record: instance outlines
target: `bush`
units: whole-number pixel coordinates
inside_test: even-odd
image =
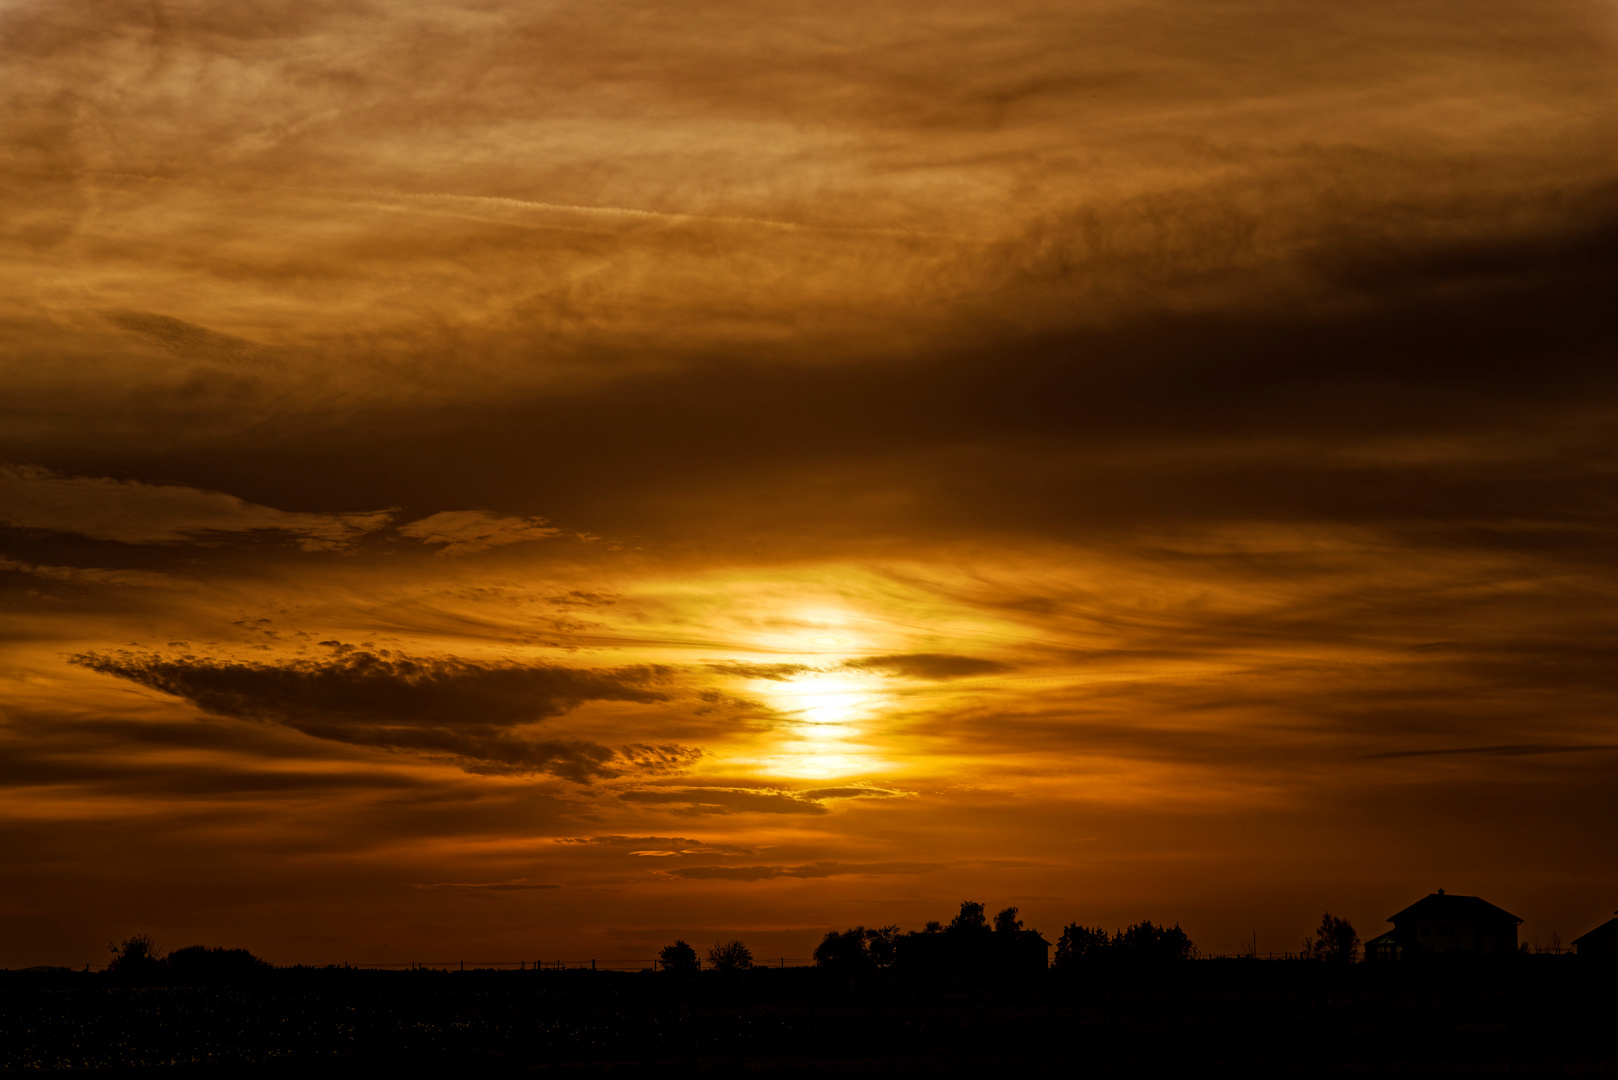
[[[170,952],[165,961],[170,982],[179,985],[200,985],[247,982],[260,977],[272,970],[271,965],[244,949],[194,945]]]
[[[118,981],[135,984],[147,984],[160,981],[164,973],[163,959],[156,944],[148,935],[140,934],[131,937],[120,943],[108,944],[113,957],[106,971]]]

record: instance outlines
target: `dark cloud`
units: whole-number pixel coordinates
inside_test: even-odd
[[[496,892],[542,890],[560,888],[558,884],[530,882],[526,877],[507,881],[492,882],[444,883],[431,883],[427,884],[407,883],[409,888],[421,890],[463,890]]]
[[[268,534],[291,537],[308,551],[342,549],[389,522],[391,511],[352,513],[291,513],[249,503],[232,495],[169,484],[161,485],[94,476],[73,476],[38,467],[0,463],[0,522],[17,529],[72,533],[92,538],[137,544],[219,543],[224,540]]]
[[[753,881],[780,878],[814,879],[847,876],[872,877],[925,874],[942,869],[944,864],[932,863],[856,863],[819,862],[798,866],[694,866],[670,868],[662,871],[666,875],[685,879]]]
[[[130,797],[221,798],[374,791],[424,790],[422,782],[405,776],[359,768],[306,770],[272,769],[197,763],[149,762],[121,760],[92,753],[88,741],[80,741],[72,754],[51,754],[10,747],[0,758],[0,788],[14,789],[74,787]]]
[[[798,793],[799,797],[818,800],[827,799],[872,798],[894,798],[908,796],[908,792],[865,786],[847,786],[806,790]]]
[[[821,803],[792,792],[766,788],[704,787],[695,786],[682,788],[665,788],[632,790],[621,793],[618,798],[631,803],[667,805],[687,814],[723,814],[746,813],[820,815],[830,812]]]
[[[110,322],[181,356],[201,358],[227,364],[261,365],[273,362],[274,353],[262,345],[157,313],[137,311],[109,311],[104,314]]]
[[[655,666],[597,670],[409,656],[337,647],[330,659],[262,663],[127,653],[79,655],[72,662],[179,697],[214,715],[281,725],[321,739],[456,760],[471,772],[546,772],[578,781],[617,774],[618,755],[606,746],[582,740],[532,739],[513,733],[513,728],[567,713],[587,701],[656,702],[667,696],[653,688],[666,674]],[[641,750],[630,759],[665,763],[669,756]]]
[[[0,572],[16,572],[51,581],[80,586],[133,586],[158,587],[174,584],[174,580],[160,573],[136,570],[119,570],[34,564],[0,555]]]
[[[872,656],[845,661],[842,666],[851,670],[875,671],[890,675],[917,679],[942,680],[980,675],[1001,674],[1016,670],[1013,665],[993,660],[945,654],[918,653]]]
[[[822,670],[811,665],[796,663],[759,663],[744,661],[719,661],[707,663],[708,669],[717,674],[740,678],[759,679],[774,681],[787,681],[800,675]]]
[[[694,766],[704,753],[700,748],[671,744],[646,744],[639,743],[621,745],[618,749],[621,759],[638,771],[650,774],[662,774],[682,772]]]
[[[1611,449],[1598,415],[1616,389],[1610,367],[1594,360],[1618,345],[1605,300],[1618,285],[1609,266],[1575,244],[1528,236],[1512,272],[1455,278],[1454,264],[1473,244],[1395,238],[1386,251],[1322,251],[1322,261],[1357,266],[1355,289],[1338,303],[1153,315],[1136,321],[1005,336],[991,345],[950,347],[873,367],[758,365],[723,358],[673,366],[669,371],[468,408],[380,408],[355,427],[309,421],[293,437],[205,456],[152,455],[143,467],[182,472],[199,485],[247,490],[264,503],[289,503],[319,492],[323,503],[488,505],[616,530],[678,537],[706,532],[692,506],[753,534],[790,531],[806,513],[818,520],[817,543],[853,543],[876,528],[900,530],[922,542],[992,534],[1094,539],[1126,532],[1244,521],[1328,521],[1371,526],[1465,524],[1467,543],[1524,542],[1536,524],[1604,520],[1611,507],[1591,497],[1592,471]],[[540,477],[518,493],[503,473],[476,469],[478,461],[553,459],[594,438],[589,469]],[[1610,252],[1612,208],[1592,199],[1586,228]],[[373,457],[401,462],[398,474],[376,475]],[[1426,254],[1429,268],[1413,277],[1395,271]],[[1565,545],[1585,537],[1564,531],[1538,540]]]
[[[797,791],[736,785],[726,786],[692,786],[633,789],[619,794],[621,799],[631,802],[669,805],[679,807],[679,812],[691,814],[727,814],[748,812],[778,814],[824,814],[829,812],[822,802],[829,799],[892,798],[904,796],[906,792],[858,785]]]
[[[663,836],[629,836],[611,835],[585,838],[558,838],[555,843],[610,848],[629,854],[675,856],[698,855],[743,855],[752,853],[752,849],[728,844],[712,844],[691,838]]]
[[[1564,745],[1548,744],[1516,744],[1505,745],[1393,751],[1363,755],[1360,760],[1368,760],[1436,756],[1464,755],[1525,756],[1592,751],[1618,750],[1618,744]]]

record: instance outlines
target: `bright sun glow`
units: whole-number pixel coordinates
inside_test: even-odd
[[[862,737],[880,702],[880,697],[868,680],[852,675],[813,675],[758,688],[771,705],[795,722],[784,735],[775,767],[783,774],[810,777],[831,777],[869,771],[878,766]]]
[[[853,677],[827,675],[794,679],[768,694],[771,704],[782,711],[792,714],[806,725],[837,726],[848,724],[867,715],[874,699],[869,686]]]

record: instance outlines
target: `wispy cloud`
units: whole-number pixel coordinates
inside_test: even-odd
[[[319,513],[287,512],[249,503],[228,494],[188,487],[88,476],[73,476],[37,467],[0,464],[0,523],[16,528],[55,531],[132,544],[208,543],[225,536],[258,533],[282,534],[309,550],[342,548],[390,523],[392,510],[355,513]]]
[[[559,888],[559,884],[532,882],[524,877],[507,881],[489,882],[407,883],[411,889],[428,890],[464,890],[497,892],[543,890]]]
[[[440,545],[440,553],[447,555],[469,554],[512,543],[549,539],[561,534],[561,530],[551,525],[542,518],[505,515],[482,511],[444,511],[398,527],[399,535],[418,540],[425,544]]]

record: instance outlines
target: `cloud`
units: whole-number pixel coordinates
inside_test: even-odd
[[[811,665],[796,663],[777,663],[769,664],[744,661],[716,661],[707,663],[707,668],[717,674],[740,678],[757,679],[776,681],[787,681],[799,675],[823,670]]]
[[[1006,673],[1016,669],[1011,665],[997,661],[949,654],[916,653],[883,655],[851,659],[830,668],[800,663],[759,663],[735,660],[707,662],[707,668],[714,673],[733,677],[784,682],[805,674],[822,673],[840,668],[854,671],[877,672],[892,676],[931,680],[945,680],[970,676]]]
[[[0,464],[0,523],[17,528],[73,533],[88,537],[132,544],[209,543],[229,534],[282,533],[294,539],[306,550],[339,549],[389,524],[391,510],[352,513],[294,513],[256,505],[227,494],[174,485],[156,485],[101,477],[73,476],[37,467]]]
[[[873,798],[894,798],[907,797],[912,793],[903,791],[886,789],[860,785],[842,787],[813,789],[799,792],[800,797],[817,800],[828,799]]]
[[[651,774],[677,773],[691,768],[704,754],[703,749],[675,744],[647,744],[637,743],[621,745],[618,750],[621,759],[634,769]]]
[[[1594,751],[1618,750],[1618,744],[1510,744],[1485,746],[1393,751],[1362,755],[1360,760],[1367,760],[1456,755],[1521,756]]]
[[[13,571],[44,579],[68,584],[94,586],[98,585],[155,587],[173,584],[174,579],[164,574],[150,571],[85,568],[36,564],[0,555],[0,571]]]
[[[638,789],[621,793],[619,797],[629,802],[677,805],[687,814],[724,814],[748,812],[778,814],[824,814],[829,812],[822,802],[828,799],[877,798],[899,797],[909,793],[858,785],[798,791],[761,787],[692,785],[680,787]]]
[[[633,856],[741,855],[750,854],[753,849],[729,844],[711,844],[691,838],[659,836],[628,836],[611,835],[586,838],[559,838],[556,843],[561,844],[611,848]]]
[[[725,880],[752,881],[782,878],[815,879],[845,876],[875,877],[925,874],[943,868],[943,863],[841,863],[828,861],[796,866],[696,866],[668,868],[660,872],[668,876],[696,880]]]
[[[795,792],[766,788],[709,787],[694,786],[682,788],[639,789],[622,792],[618,798],[630,803],[659,804],[681,807],[680,812],[691,814],[718,814],[749,813],[819,815],[830,812],[822,805],[811,799],[804,799]]]
[[[893,676],[932,680],[943,680],[980,675],[1002,674],[1015,670],[1014,666],[997,661],[949,654],[917,653],[874,656],[845,661],[842,666],[853,670],[881,672]]]
[[[513,663],[484,663],[454,658],[425,658],[349,649],[325,659],[267,663],[130,653],[84,654],[72,658],[73,663],[186,699],[209,714],[285,726],[317,738],[455,761],[470,772],[544,772],[582,782],[594,777],[617,775],[647,757],[624,759],[609,747],[582,740],[538,740],[514,733],[514,728],[567,713],[585,702],[597,700],[651,703],[667,697],[651,687],[664,677],[656,666],[593,670]]]
[[[560,888],[557,884],[532,882],[524,877],[507,881],[491,882],[445,883],[406,883],[409,888],[421,890],[467,890],[492,892],[542,890]]]
[[[260,365],[271,359],[272,353],[263,346],[247,340],[153,312],[112,310],[103,313],[108,320],[126,330],[181,356],[215,361],[226,364]]]
[[[439,555],[464,555],[519,542],[547,539],[560,535],[561,530],[548,524],[544,518],[506,515],[477,510],[445,511],[398,527],[398,533],[426,544],[442,545]]]

